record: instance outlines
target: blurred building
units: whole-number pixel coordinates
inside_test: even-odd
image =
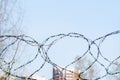
[[[17,80],[16,77],[11,76],[7,76],[7,75],[1,73],[0,76],[0,80]]]
[[[25,78],[20,80],[27,80],[25,79],[32,80],[45,80],[45,77],[44,77],[37,75],[33,75],[33,76],[29,78],[28,79],[29,75],[23,75],[23,78]]]
[[[79,71],[71,67],[67,68],[67,70],[71,70],[70,71],[63,71],[61,68],[55,67],[53,69],[53,80],[81,80],[79,79],[77,74],[73,73],[74,72],[76,72]],[[73,72],[69,72],[72,71],[73,71]]]
[[[45,80],[45,78],[37,75],[33,75],[30,79],[29,77],[28,79],[29,75],[24,75],[20,77],[22,78],[12,77],[14,76],[9,76],[9,77],[4,74],[0,74],[0,80]]]

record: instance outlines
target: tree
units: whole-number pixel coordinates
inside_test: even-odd
[[[81,72],[86,72],[81,75],[78,75],[81,77],[85,79],[87,79],[85,78],[92,80],[90,79],[95,79],[93,78],[97,75],[95,74],[99,71],[95,68],[97,67],[94,65],[91,66],[92,62],[87,58],[85,58],[87,57],[83,58],[77,61],[75,67],[75,68]],[[79,57],[78,55],[75,59],[77,60]],[[91,67],[88,69],[86,68]],[[87,70],[86,71],[86,69],[87,69]]]
[[[20,27],[22,21],[22,17],[23,18],[21,9],[17,6],[17,1],[19,0],[0,0],[0,35],[5,34],[15,34],[19,31],[15,31],[18,30],[16,29]]]
[[[22,15],[17,13],[15,12],[17,12],[16,9],[18,10],[20,9],[17,9],[16,4],[17,0],[0,0],[0,35],[7,35],[9,34],[14,35],[18,34],[19,31],[17,29],[21,23],[22,19]],[[3,71],[8,77],[10,74],[10,73],[13,63],[14,65],[13,61],[11,64],[11,61],[5,60],[6,55],[9,55],[7,54],[11,52],[6,48],[9,44],[9,43],[7,42],[11,40],[8,40],[0,38],[0,70]],[[4,64],[5,66],[2,65]],[[14,60],[13,58],[12,60]]]
[[[120,80],[120,63],[119,62],[115,62],[114,65],[115,65],[112,69],[114,70],[111,72],[116,72],[117,73],[118,71],[118,74],[117,74],[113,76],[115,80]]]

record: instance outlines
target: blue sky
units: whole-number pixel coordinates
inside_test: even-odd
[[[102,1],[98,1],[94,0],[90,1],[86,0],[83,1],[79,0],[71,1],[73,0],[63,0],[59,1],[55,0],[50,1],[48,0],[45,1],[41,0],[34,0],[28,1],[26,0],[25,6],[26,10],[25,11],[25,17],[24,22],[26,27],[27,25],[28,29],[33,28],[30,30],[34,30],[38,33],[33,33],[36,34],[40,34],[39,32],[46,34],[46,33],[51,34],[66,32],[80,32],[84,34],[88,32],[93,35],[97,35],[96,32],[98,32],[98,34],[105,32],[107,33],[108,32],[119,29],[120,16],[119,13],[120,15],[119,7],[120,9],[119,3],[120,2],[116,0],[114,1],[110,0]],[[41,29],[42,31],[42,32],[38,30]]]
[[[63,33],[76,32],[80,33],[84,35],[88,38],[94,40],[94,39],[113,31],[120,30],[120,0],[24,0],[22,1],[23,5],[24,12],[23,25],[22,23],[23,28],[23,30],[22,28],[24,34],[29,35],[36,39],[36,40],[40,42],[47,38],[48,37],[55,34]],[[78,47],[79,46],[78,41],[73,41],[75,43],[72,43],[72,40],[70,42],[68,39],[63,42],[60,42],[66,44],[66,46],[62,46],[64,45],[58,43],[56,46],[59,45],[59,47],[53,47],[56,49],[51,50],[51,54],[50,56],[58,62],[56,63],[62,64],[63,62],[63,66],[66,65],[67,61],[69,62],[69,60],[73,59],[74,61],[74,57],[77,55],[79,55],[79,49],[76,49],[75,47],[76,52],[77,53],[73,53],[71,49],[73,49],[73,47],[67,45],[77,45],[76,47]],[[105,48],[102,48],[103,51],[104,49],[104,53],[107,53],[106,52],[110,54],[110,58],[112,58],[112,50],[110,49],[114,49],[117,56],[119,53],[119,47],[118,43],[120,39],[115,39],[116,41],[115,43],[111,42],[114,39],[110,39],[110,42],[109,40],[103,44]],[[59,56],[63,57],[66,56],[65,55],[71,57],[65,62],[60,60]],[[40,71],[42,72],[37,73],[46,77],[46,71],[44,70]],[[69,54],[65,54],[64,52],[68,47],[70,51],[67,50],[66,52],[70,53]],[[53,69],[49,69],[51,68],[49,64],[46,69],[50,70],[49,71],[49,72]],[[50,73],[47,73],[48,76],[50,77],[51,76]],[[63,47],[65,47],[65,49],[60,49]],[[56,54],[52,54],[53,51]],[[104,54],[107,56],[109,54]],[[82,42],[79,44],[83,44]],[[117,47],[112,47],[115,46]],[[64,55],[64,56],[60,56],[63,55]],[[109,52],[108,50],[109,48]],[[78,54],[77,52],[78,50]]]

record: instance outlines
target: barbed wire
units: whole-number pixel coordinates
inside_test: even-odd
[[[39,58],[42,58],[44,60],[42,64],[31,74],[26,78],[29,79],[35,74],[41,70],[42,70],[46,63],[48,63],[54,67],[58,68],[58,67],[63,71],[68,71],[77,75],[78,75],[79,79],[82,80],[91,80],[92,79],[82,77],[79,75],[84,75],[84,73],[90,69],[95,63],[99,64],[105,70],[105,74],[101,76],[99,76],[93,79],[92,80],[100,80],[101,79],[108,76],[113,75],[120,74],[120,71],[114,72],[110,72],[110,68],[113,64],[117,64],[115,62],[120,59],[120,56],[116,56],[118,57],[111,61],[107,58],[103,56],[105,55],[101,52],[100,48],[102,44],[106,39],[107,38],[114,35],[120,34],[120,30],[119,30],[107,34],[101,37],[94,39],[96,40],[91,40],[89,39],[83,35],[78,33],[73,33],[63,34],[53,35],[47,38],[42,42],[40,43],[31,37],[30,36],[22,35],[0,35],[0,43],[2,43],[5,45],[1,47],[0,54],[0,70],[4,73],[10,76],[12,76],[23,79],[23,76],[15,74],[14,72],[30,64],[33,64],[34,60],[38,58],[38,56],[42,56]],[[69,64],[64,67],[62,67],[53,61],[52,62],[51,57],[49,57],[48,53],[52,46],[54,45],[60,40],[67,37],[78,38],[82,39],[87,43],[87,47],[88,47],[86,51],[80,57],[73,61]],[[28,45],[33,47],[37,47],[37,53],[35,53],[34,58],[30,60],[25,63],[20,65],[20,66],[13,68],[14,62],[15,64],[15,59],[18,52],[18,49],[21,44],[21,42],[23,42]],[[79,73],[75,72],[76,71],[69,70],[66,68],[74,64],[80,60],[87,55],[88,54],[94,59],[91,64],[87,66],[84,70]],[[2,57],[6,55],[5,54],[9,53],[9,51],[7,51],[12,45],[16,45],[16,49],[13,54],[12,59],[8,60],[7,60]],[[96,56],[92,53],[91,49],[93,45],[96,46],[97,52],[97,56]],[[102,59],[108,62],[109,64],[110,65],[106,66],[100,61],[99,62],[99,57],[100,57],[104,58]],[[54,80],[52,77],[50,80]],[[96,42],[100,41],[99,42],[99,43]],[[11,55],[10,53],[9,55]]]

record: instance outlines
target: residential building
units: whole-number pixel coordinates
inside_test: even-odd
[[[79,79],[77,74],[74,73],[72,73],[77,71],[79,71],[71,67],[69,67],[66,69],[71,71],[66,71],[61,69],[62,68],[56,67],[54,67],[53,70],[53,80],[81,80]],[[73,72],[69,72],[72,71],[73,71]]]

